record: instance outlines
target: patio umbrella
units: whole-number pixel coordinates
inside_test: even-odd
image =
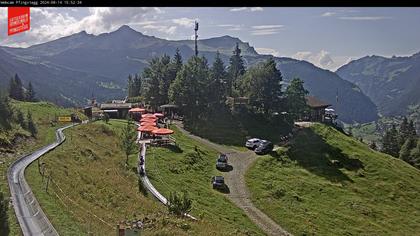
[[[140,127],[136,130],[143,132],[152,132],[157,129],[159,128],[152,126],[142,126]]]
[[[173,134],[174,132],[174,131],[169,129],[163,128],[158,128],[160,129],[156,129],[152,131],[153,134],[158,135],[166,135]]]
[[[160,113],[154,113],[153,115],[157,117],[164,117],[164,114]]]
[[[142,114],[142,118],[158,118],[153,114],[144,114],[143,116]]]
[[[141,117],[140,122],[156,122],[157,118],[142,118]]]
[[[133,108],[128,111],[130,112],[143,112],[146,110],[142,108]]]
[[[141,122],[140,125],[143,126],[155,126],[156,128],[156,123],[154,122],[144,121],[146,122]]]

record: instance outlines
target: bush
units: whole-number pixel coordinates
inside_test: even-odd
[[[191,200],[186,192],[183,192],[182,195],[176,192],[171,192],[168,199],[168,203],[167,205],[169,213],[174,214],[178,216],[184,216],[190,212],[192,208],[192,200]]]

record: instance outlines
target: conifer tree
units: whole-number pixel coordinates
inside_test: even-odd
[[[36,94],[33,87],[31,82],[29,82],[28,87],[28,89],[26,95],[26,100],[31,102],[35,102],[36,100],[35,94],[36,96]]]
[[[28,129],[32,136],[32,137],[36,137],[36,136],[38,132],[37,128],[32,118],[32,116],[31,112],[28,112],[27,115],[27,120],[28,124],[27,125]]]
[[[15,76],[11,78],[9,86],[9,96],[14,99],[17,100],[21,101],[25,100],[24,92],[22,82],[17,74],[15,74]]]
[[[233,54],[230,58],[229,62],[229,66],[228,70],[229,74],[229,78],[227,81],[227,96],[233,96],[235,91],[235,93],[238,93],[240,94],[244,91],[241,91],[240,86],[240,78],[245,72],[245,68],[243,59],[241,55],[241,51],[239,47],[239,44],[237,43],[234,49]]]
[[[391,129],[386,131],[384,136],[382,140],[383,152],[395,157],[398,157],[399,155],[399,149],[400,151],[398,140],[398,132],[394,124],[393,124],[391,128]]]

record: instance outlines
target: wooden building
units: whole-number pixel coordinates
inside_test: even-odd
[[[132,107],[132,103],[105,103],[100,105],[100,108],[103,112],[108,114],[110,118],[121,119],[125,119],[127,116],[128,112]]]
[[[306,96],[306,102],[310,109],[310,111],[308,114],[307,118],[309,121],[318,122],[324,122],[325,120],[325,109],[331,105],[313,96]]]

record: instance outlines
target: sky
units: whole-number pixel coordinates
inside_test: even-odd
[[[184,7],[160,8],[154,7],[128,8],[31,8],[31,27],[30,31],[7,37],[7,8],[2,7],[0,11],[0,46],[26,47],[52,40],[85,30],[88,34],[97,34],[114,31],[125,24],[142,33],[170,40],[192,39],[194,20],[198,21],[200,25],[199,32],[199,39],[211,38],[226,35],[237,37],[253,46],[258,53],[305,60],[325,69],[334,70],[352,60],[369,55],[394,56],[407,56],[420,51],[420,8],[357,8],[299,7],[295,8],[287,7],[237,7],[203,8]]]

